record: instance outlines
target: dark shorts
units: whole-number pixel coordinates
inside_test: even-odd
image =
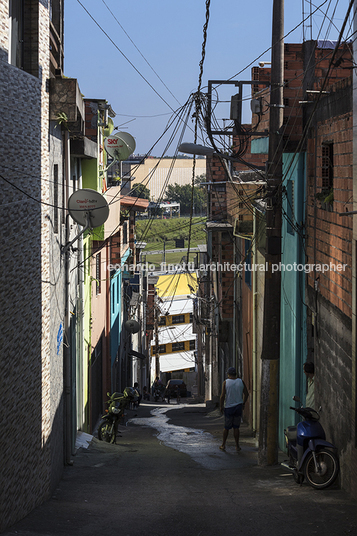
[[[225,408],[224,411],[225,420],[225,424],[224,428],[228,430],[232,428],[236,429],[240,427],[243,407],[243,404],[237,404],[239,405],[229,408]]]

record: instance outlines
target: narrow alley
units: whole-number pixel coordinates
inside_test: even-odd
[[[245,535],[311,535],[338,536],[357,533],[355,505],[337,485],[323,491],[315,491],[306,484],[299,487],[281,466],[261,467],[257,466],[257,446],[243,424],[241,431],[241,452],[235,453],[233,437],[229,437],[226,452],[219,451],[223,421],[217,409],[208,410],[204,404],[160,404],[147,403],[130,412],[127,426],[122,426],[116,446],[104,443],[94,438],[87,449],[82,448],[77,451],[73,465],[65,468],[64,476],[51,499],[31,512],[26,518],[12,526],[3,536],[53,536],[57,535],[76,536],[107,534],[123,536],[219,536],[224,534]]]

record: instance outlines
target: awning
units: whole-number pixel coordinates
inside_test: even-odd
[[[121,195],[120,200],[121,207],[125,208],[129,210],[133,210],[137,212],[142,212],[146,211],[149,205],[149,201],[146,199],[141,198],[137,197],[126,196],[122,196]]]
[[[160,355],[160,372],[167,372],[185,369],[191,368],[195,368],[195,362],[194,351],[189,351],[185,352],[182,352],[167,354]]]

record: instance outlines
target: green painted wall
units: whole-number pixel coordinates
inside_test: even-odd
[[[283,451],[285,447],[284,436],[284,428],[296,422],[295,413],[288,408],[296,404],[292,399],[293,395],[303,396],[303,374],[302,367],[305,360],[307,351],[306,334],[306,307],[304,303],[305,285],[305,273],[304,268],[305,260],[303,232],[301,226],[305,217],[305,153],[297,155],[283,154],[283,184],[285,188],[283,196],[282,245],[282,251],[281,262],[283,267],[281,273],[281,301],[280,368],[279,417],[279,446]]]
[[[98,180],[97,159],[86,159],[82,161],[82,172],[83,178],[82,180],[83,188],[90,188],[94,190],[98,191]]]

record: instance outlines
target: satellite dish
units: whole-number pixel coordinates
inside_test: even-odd
[[[110,156],[116,160],[122,161],[127,159],[134,151],[136,147],[136,143],[134,138],[128,133],[124,132],[119,132],[114,135],[108,136],[104,141],[104,146],[107,152]]]
[[[140,325],[136,320],[132,319],[129,320],[124,323],[126,330],[134,334],[134,333],[138,333],[140,329]]]
[[[86,226],[88,222],[88,215],[90,220],[90,226],[93,228],[100,226],[106,221],[109,215],[109,207],[105,198],[97,191],[90,189],[80,189],[73,193],[68,200],[68,211],[74,221],[83,226]]]

